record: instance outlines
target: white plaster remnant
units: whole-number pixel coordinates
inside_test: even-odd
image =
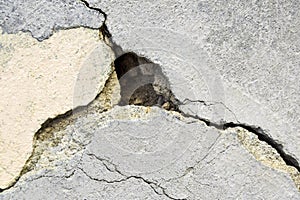
[[[32,151],[32,142],[34,134],[48,118],[52,118],[69,110],[79,105],[84,105],[92,101],[95,97],[102,89],[111,70],[111,62],[114,60],[112,51],[105,45],[103,41],[99,40],[98,31],[82,28],[68,30],[62,30],[57,32],[50,38],[40,43],[28,33],[6,34],[2,34],[0,38],[0,64],[1,68],[0,75],[0,85],[1,89],[0,106],[0,188],[8,187],[14,180],[19,173]]]

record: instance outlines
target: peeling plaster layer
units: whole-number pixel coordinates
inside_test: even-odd
[[[172,92],[182,101],[186,98],[193,100],[202,100],[211,105],[207,106],[197,102],[180,108],[186,112],[198,115],[216,122],[224,120],[249,124],[259,126],[282,145],[285,151],[296,158],[300,163],[300,139],[299,130],[300,100],[299,93],[300,83],[298,78],[300,74],[299,60],[300,42],[299,32],[300,22],[300,2],[296,0],[273,2],[239,1],[230,0],[225,3],[218,1],[168,1],[144,2],[120,0],[107,2],[100,0],[90,0],[90,4],[94,7],[100,7],[108,16],[107,25],[113,36],[112,40],[126,51],[132,51],[144,56],[161,65],[170,81]]]
[[[72,199],[76,198],[85,199],[132,199],[136,198],[175,199],[192,199],[207,198],[216,199],[220,198],[233,199],[265,198],[270,199],[298,199],[300,194],[287,174],[270,168],[263,165],[247,152],[239,141],[236,129],[229,129],[225,132],[209,127],[197,120],[183,117],[175,112],[168,112],[158,108],[153,108],[130,106],[121,107],[117,106],[111,110],[103,113],[97,112],[88,113],[83,117],[76,118],[74,122],[67,129],[61,130],[62,142],[70,145],[49,146],[42,154],[43,159],[39,160],[36,166],[43,165],[43,167],[26,173],[14,187],[0,194],[0,199],[17,199],[21,198],[40,199],[59,198]],[[82,148],[66,159],[63,155],[72,151],[72,145],[74,141]],[[158,122],[161,131],[156,131]],[[50,162],[44,162],[48,157]]]
[[[99,40],[98,31],[90,30],[82,28],[67,30],[57,32],[49,39],[43,42],[39,42],[26,33],[10,34],[2,34],[0,38],[1,49],[0,54],[1,77],[0,82],[1,91],[0,108],[0,188],[4,188],[10,185],[20,172],[26,161],[32,151],[32,140],[34,134],[48,118],[52,118],[69,110],[77,106],[89,104],[103,88],[105,82],[111,70],[111,63],[114,59],[113,54],[110,50],[103,42]]]

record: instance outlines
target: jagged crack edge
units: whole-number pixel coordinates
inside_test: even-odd
[[[300,171],[300,167],[298,161],[292,156],[286,153],[283,149],[283,145],[279,143],[267,134],[265,132],[261,127],[257,127],[252,125],[243,124],[239,124],[231,122],[225,124],[225,129],[230,128],[240,127],[245,129],[248,131],[257,135],[259,140],[266,142],[269,145],[276,150],[281,157],[285,162],[288,165],[296,168],[299,173]]]

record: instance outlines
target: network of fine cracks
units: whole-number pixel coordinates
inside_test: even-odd
[[[139,180],[145,183],[158,195],[163,195],[168,198],[170,199],[177,200],[181,200],[181,198],[177,198],[173,197],[166,192],[166,188],[162,187],[158,182],[148,180],[141,176],[133,175],[127,175],[119,170],[117,166],[109,160],[104,158],[101,158],[96,155],[92,154],[87,154],[88,156],[92,156],[94,159],[99,160],[106,169],[108,171],[113,172],[111,173],[116,173],[122,177],[122,178],[114,180],[109,180],[96,178],[90,175],[81,167],[77,167],[80,171],[84,173],[89,179],[99,182],[104,182],[110,184],[118,183],[130,180],[130,179],[134,179]],[[106,162],[113,166],[113,169],[107,166]]]

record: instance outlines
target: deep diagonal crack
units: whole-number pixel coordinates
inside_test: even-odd
[[[298,172],[300,172],[300,167],[298,161],[292,156],[286,153],[283,148],[283,145],[277,142],[262,129],[261,127],[253,125],[249,125],[244,123],[238,123],[230,122],[218,123],[212,122],[209,120],[196,115],[187,114],[181,111],[179,111],[180,114],[185,117],[190,117],[192,118],[203,122],[208,126],[214,127],[220,130],[225,130],[229,128],[234,128],[239,127],[245,129],[250,132],[256,135],[257,135],[259,140],[265,142],[273,148],[274,148],[284,161],[287,165],[291,166],[297,169]]]
[[[257,135],[259,140],[265,142],[275,149],[287,165],[294,167],[300,174],[300,167],[297,159],[290,155],[285,152],[283,148],[283,145],[277,142],[262,129],[261,127],[253,125],[247,125],[249,124],[239,122],[234,112],[230,109],[222,102],[208,102],[200,100],[194,100],[186,99],[182,102],[176,99],[177,106],[184,103],[188,101],[191,102],[198,102],[208,106],[212,103],[220,103],[234,115],[238,123],[232,122],[225,122],[219,123],[213,122],[208,119],[195,115],[187,114],[179,109],[175,111],[186,117],[190,117],[203,122],[208,126],[214,127],[220,130],[225,130],[229,128],[241,127],[254,134]],[[95,10],[103,14],[105,19],[100,29],[101,32],[104,38],[107,37],[108,40],[107,45],[111,47],[112,51],[118,56],[121,47],[113,42],[111,38],[112,36],[109,31],[105,23],[107,18],[107,14],[102,11],[101,9],[89,6],[89,3],[84,0],[80,0],[89,8]]]

